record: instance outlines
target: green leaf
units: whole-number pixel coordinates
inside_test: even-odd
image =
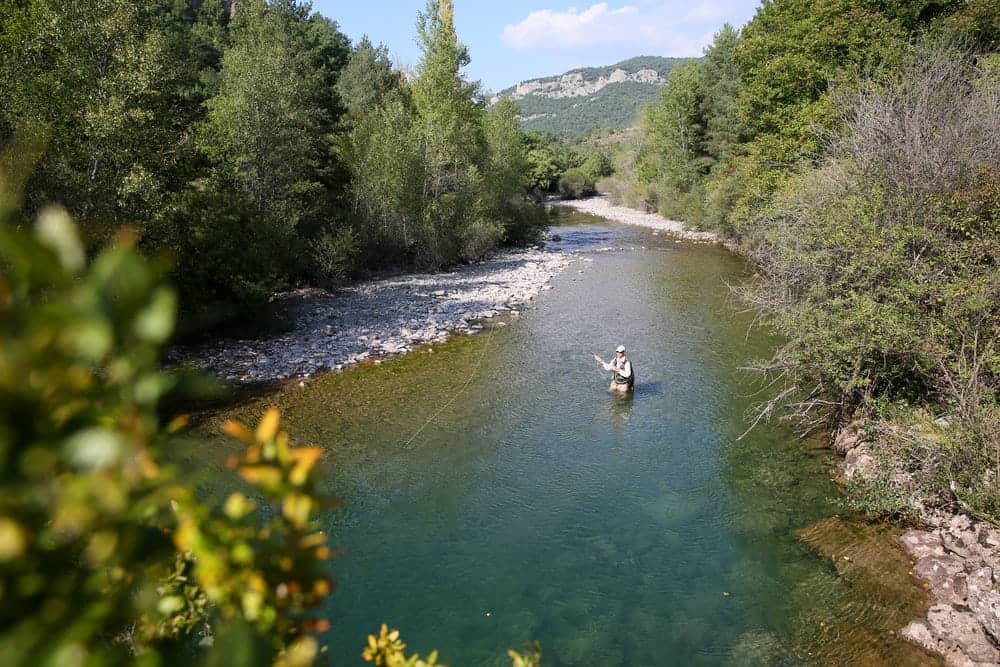
[[[155,291],[149,304],[139,313],[134,322],[133,327],[134,332],[142,339],[152,343],[163,343],[168,339],[173,330],[176,315],[177,299],[174,291],[164,287]]]
[[[127,445],[122,435],[114,431],[98,427],[94,427],[79,432],[65,442],[63,450],[64,454],[71,464],[79,468],[92,469],[98,469],[115,464],[122,458]]]
[[[76,226],[64,208],[53,206],[45,208],[39,215],[36,225],[36,234],[40,242],[54,251],[58,257],[63,268],[70,273],[76,273],[85,265],[85,253]]]

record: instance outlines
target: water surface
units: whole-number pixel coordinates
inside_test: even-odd
[[[401,629],[410,649],[425,653],[436,647],[450,666],[509,664],[505,649],[541,640],[547,665],[653,665],[932,664],[930,659],[888,634],[918,613],[922,601],[905,572],[905,558],[880,531],[840,521],[827,450],[805,447],[781,427],[762,425],[744,439],[746,408],[765,395],[739,367],[772,351],[775,341],[750,325],[726,286],[748,279],[743,262],[719,247],[676,243],[650,232],[566,212],[557,245],[579,257],[530,307],[473,337],[462,337],[388,362],[321,377],[240,406],[235,414],[251,421],[269,404],[281,405],[286,425],[298,440],[327,448],[328,487],[344,500],[344,508],[324,520],[345,555],[333,561],[338,587],[328,607],[332,664],[359,664],[364,637],[384,622]],[[590,358],[593,351],[609,359],[618,343],[625,343],[637,374],[636,393],[627,399],[607,393],[608,375]],[[853,560],[839,562],[841,550],[854,544]],[[866,567],[864,552],[886,572]]]

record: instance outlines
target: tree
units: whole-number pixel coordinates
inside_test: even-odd
[[[651,204],[669,215],[679,215],[685,207],[682,197],[690,192],[698,183],[699,177],[706,174],[710,163],[702,153],[705,123],[702,113],[703,100],[701,63],[693,61],[674,68],[666,86],[662,89],[659,104],[647,108],[644,118],[644,143],[639,153],[637,168],[639,179],[654,186]]]
[[[357,118],[373,111],[392,95],[402,90],[402,75],[394,69],[388,55],[388,48],[384,45],[373,46],[366,34],[354,49],[347,64],[340,75],[336,89],[350,116]]]
[[[322,157],[321,129],[326,121],[326,110],[316,103],[323,77],[308,65],[308,55],[302,53],[302,19],[297,6],[290,4],[280,11],[267,7],[262,0],[251,0],[238,6],[231,29],[232,44],[222,56],[220,92],[208,102],[208,114],[202,133],[202,146],[219,167],[222,177],[243,191],[257,211],[270,214],[269,223],[293,227],[301,217],[308,214],[309,203],[322,187],[315,175]]]
[[[97,239],[106,235],[106,230],[130,218],[131,212],[124,205],[138,189],[155,194],[160,188],[160,161],[175,154],[165,148],[176,142],[176,135],[167,137],[157,131],[162,120],[154,116],[160,83],[176,75],[165,55],[165,41],[154,25],[154,13],[138,4],[119,0],[84,0],[72,3],[50,2],[19,3],[12,0],[0,3],[0,20],[4,26],[0,44],[0,76],[5,98],[0,114],[0,132],[6,142],[16,133],[30,132],[45,137],[46,150],[33,173],[26,195],[25,207],[33,212],[50,201],[63,202],[84,221],[84,231]]]
[[[706,48],[701,68],[701,87],[702,93],[701,114],[705,121],[703,151],[716,162],[723,161],[736,151],[745,138],[746,130],[738,114],[738,97],[740,90],[740,73],[735,58],[735,52],[740,39],[739,32],[727,23],[715,36],[711,45]]]

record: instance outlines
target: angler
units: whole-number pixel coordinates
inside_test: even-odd
[[[634,391],[634,374],[631,362],[627,359],[624,345],[619,345],[616,349],[616,357],[609,363],[604,362],[601,358],[594,354],[594,359],[606,369],[604,370],[613,372],[613,378],[609,388],[610,390],[624,393]]]

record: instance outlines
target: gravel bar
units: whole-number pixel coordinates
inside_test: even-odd
[[[553,203],[556,205],[569,207],[579,211],[603,217],[621,223],[651,228],[689,241],[718,243],[722,241],[718,235],[713,233],[689,230],[684,227],[683,223],[666,218],[657,214],[648,213],[625,207],[614,205],[606,194],[575,200],[562,200]]]
[[[471,334],[484,328],[478,322],[506,314],[514,316],[540,292],[555,275],[575,260],[571,254],[538,248],[503,252],[478,263],[463,265],[449,272],[404,275],[359,283],[331,293],[311,288],[275,295],[274,300],[280,302],[295,327],[289,333],[266,339],[223,339],[192,346],[174,348],[167,357],[170,362],[191,364],[212,372],[232,382],[249,383],[306,377],[320,372],[334,370],[369,359],[408,352],[420,344],[444,340],[452,332]]]

